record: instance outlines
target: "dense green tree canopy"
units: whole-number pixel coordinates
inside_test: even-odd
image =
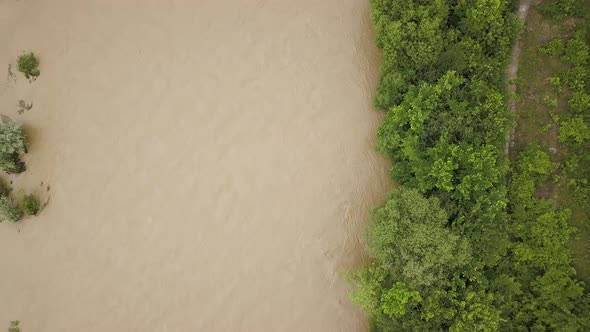
[[[556,208],[554,202],[536,197],[535,193],[540,182],[555,174],[557,165],[538,147],[533,146],[521,153],[515,167],[511,170],[503,151],[506,135],[513,122],[506,106],[504,72],[513,39],[520,26],[514,14],[514,2],[506,0],[371,0],[372,19],[376,27],[376,43],[383,53],[383,63],[375,104],[387,112],[377,134],[377,148],[394,162],[390,175],[403,187],[392,192],[385,204],[373,212],[365,241],[372,262],[355,273],[353,279],[356,286],[351,299],[370,315],[373,331],[590,331],[588,315],[590,304],[588,293],[576,278],[568,243],[574,231],[568,224],[569,210]],[[559,78],[573,89],[569,104],[580,115],[561,121],[561,140],[587,141],[588,107],[590,100],[585,82],[589,81],[587,45],[580,31],[574,41],[550,43],[544,51],[563,58],[573,64]]]

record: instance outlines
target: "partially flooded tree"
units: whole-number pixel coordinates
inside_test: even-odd
[[[9,173],[19,173],[25,170],[25,164],[20,160],[20,155],[26,152],[27,145],[25,136],[21,126],[6,117],[3,117],[0,123],[0,168]]]
[[[446,212],[441,208],[437,199],[426,199],[416,190],[403,189],[394,191],[384,206],[374,211],[367,235],[367,246],[370,254],[398,280],[402,281],[413,288],[447,283],[451,274],[456,268],[466,265],[471,258],[469,244],[446,227],[448,221]]]
[[[16,222],[22,219],[23,215],[22,211],[17,207],[13,203],[9,196],[5,195],[0,195],[0,220],[7,220],[12,222]]]
[[[19,324],[20,326],[20,321],[16,320],[15,321],[11,321],[8,330],[8,332],[20,332],[20,329]]]
[[[378,325],[395,327],[400,330],[417,329],[428,330],[435,327],[421,322],[420,316],[428,313],[424,310],[431,310],[431,288],[441,289],[450,289],[456,272],[471,261],[471,252],[469,243],[446,227],[448,221],[446,212],[441,208],[437,199],[427,199],[414,189],[402,189],[392,192],[389,199],[384,206],[375,210],[368,230],[366,243],[370,254],[374,260],[373,264],[358,271],[353,277],[353,282],[357,288],[352,295],[352,301],[365,309]],[[450,307],[456,306],[451,302]]]
[[[26,78],[30,80],[34,80],[40,75],[40,71],[38,67],[41,61],[36,57],[34,53],[30,52],[29,53],[23,54],[18,58],[17,63],[18,70],[24,74]]]

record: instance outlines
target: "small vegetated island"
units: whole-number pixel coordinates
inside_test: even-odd
[[[568,143],[572,157],[568,164],[556,162],[549,152],[534,141],[520,144],[512,161],[504,152],[508,130],[516,124],[507,106],[506,71],[514,40],[524,28],[516,15],[519,3],[506,0],[371,0],[371,16],[376,29],[376,41],[384,56],[375,102],[377,107],[386,110],[386,116],[378,131],[378,150],[393,160],[391,175],[400,185],[382,206],[373,211],[364,241],[372,260],[351,276],[356,288],[351,295],[352,301],[362,307],[370,317],[371,328],[375,331],[590,331],[590,294],[573,267],[571,239],[576,230],[570,224],[572,209],[554,197],[545,197],[539,193],[541,185],[569,170],[566,186],[583,215],[588,216],[590,148],[590,109],[589,24],[581,16],[572,21],[575,31],[564,41],[546,41],[545,52],[564,59],[564,67],[552,84],[564,83],[563,92],[570,111],[560,117],[560,142]],[[589,11],[583,0],[547,0],[539,4],[540,11],[564,20],[573,15],[582,16]]]
[[[0,169],[7,174],[20,174],[26,170],[26,166],[20,156],[28,152],[26,136],[21,125],[6,116],[2,115],[0,121]],[[20,220],[26,215],[35,215],[41,210],[42,205],[38,198],[32,194],[23,194],[17,205],[11,194],[13,190],[5,183],[0,183],[0,222],[5,220],[15,222]],[[39,64],[39,59],[32,53],[26,53],[19,57],[17,63],[18,70],[31,82],[40,75]],[[31,109],[33,104],[26,104],[21,100],[20,106],[27,110]]]

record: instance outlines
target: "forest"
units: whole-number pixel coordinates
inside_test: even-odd
[[[354,290],[350,298],[369,315],[372,331],[590,331],[590,290],[575,270],[572,242],[579,232],[572,224],[572,213],[579,224],[588,226],[590,191],[590,87],[588,4],[581,0],[545,0],[537,8],[546,19],[572,31],[545,42],[534,54],[554,58],[560,69],[545,81],[553,87],[552,94],[545,96],[545,106],[563,104],[562,113],[552,109],[549,127],[558,128],[559,157],[552,154],[554,147],[549,148],[534,139],[519,139],[516,147],[507,155],[504,150],[509,129],[527,126],[507,108],[508,93],[505,73],[515,39],[527,27],[516,17],[517,2],[505,0],[371,0],[371,16],[376,32],[376,43],[384,56],[374,105],[387,113],[377,132],[377,149],[392,161],[391,177],[399,184],[384,204],[373,211],[364,242],[372,261],[353,273]],[[549,196],[541,194],[546,185],[554,186]],[[552,194],[561,190],[567,193],[558,196],[572,198],[567,201]]]

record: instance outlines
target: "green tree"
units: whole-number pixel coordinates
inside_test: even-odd
[[[401,317],[406,314],[407,308],[410,303],[414,306],[418,303],[422,301],[422,299],[418,291],[408,289],[407,285],[402,282],[396,282],[392,287],[383,293],[381,301],[381,307],[384,313],[394,318]]]
[[[512,37],[519,28],[518,22],[514,14],[508,11],[510,7],[508,2],[500,0],[476,0],[474,1],[459,2],[457,10],[463,11],[463,16],[460,24],[461,30],[467,38],[472,38],[478,42],[482,47],[482,51],[487,54],[498,54],[502,56],[507,55],[510,49]]]
[[[25,166],[24,165],[16,154],[0,154],[0,169],[1,169],[9,173],[19,173],[23,171]]]
[[[27,79],[34,80],[40,75],[40,71],[38,67],[40,63],[39,59],[35,55],[34,53],[31,52],[20,55],[18,58],[17,63],[18,70],[24,74]]]
[[[590,296],[576,279],[568,244],[573,229],[568,226],[569,210],[555,208],[553,201],[536,198],[538,184],[554,174],[557,166],[539,147],[532,147],[521,153],[516,167],[511,171],[503,152],[507,130],[514,123],[506,106],[504,72],[513,39],[520,26],[514,13],[514,2],[506,0],[434,1],[371,0],[371,12],[377,33],[377,46],[383,50],[381,77],[376,96],[376,105],[388,111],[377,133],[377,148],[393,161],[391,176],[407,189],[395,190],[385,204],[373,212],[365,242],[373,261],[355,274],[353,301],[363,307],[371,317],[371,328],[375,331],[576,331],[590,330],[585,313],[590,307]],[[550,42],[543,52],[557,56],[570,65],[553,81],[566,85],[572,93],[569,103],[579,117],[578,123],[562,121],[562,136],[570,141],[584,137],[588,106],[586,82],[590,80],[588,53],[584,32],[576,31],[574,40]],[[588,188],[586,178],[579,177],[574,180],[577,188]]]
[[[370,255],[376,259],[380,265],[390,270],[395,279],[403,282],[411,288],[446,284],[451,274],[459,268],[468,264],[471,258],[469,243],[450,231],[446,226],[448,222],[446,213],[440,208],[438,200],[425,198],[416,190],[399,189],[392,192],[386,205],[373,211],[372,221],[368,229],[366,242]]]
[[[560,127],[559,138],[560,142],[570,142],[580,144],[590,139],[590,129],[584,120],[582,116],[575,116],[575,117],[565,120],[560,121]]]
[[[21,126],[14,122],[10,121],[0,122],[0,153],[5,154],[20,154],[25,152],[26,148],[26,142],[24,134]]]
[[[373,316],[378,316],[381,312],[381,300],[384,289],[383,288],[388,272],[384,267],[378,264],[365,266],[352,275],[352,282],[355,287],[354,291],[351,294],[351,301],[359,306],[369,314]]]
[[[426,2],[418,0],[399,1],[395,0],[371,0],[371,16],[376,28],[377,35],[376,40],[377,44],[383,51],[384,60],[381,69],[381,77],[376,96],[376,106],[385,109],[395,105],[400,102],[408,87],[422,80],[432,81],[436,79],[440,70],[438,65],[440,56],[448,43],[456,38],[456,34],[448,30],[447,25],[449,10],[449,0],[438,0]]]
[[[15,207],[10,198],[6,195],[0,195],[0,220],[7,220],[12,222],[16,222],[22,219],[23,215],[20,209]]]
[[[26,151],[26,139],[21,126],[12,121],[2,121],[0,124],[0,168],[10,173],[17,173],[24,170],[24,164],[20,161],[19,156]]]

